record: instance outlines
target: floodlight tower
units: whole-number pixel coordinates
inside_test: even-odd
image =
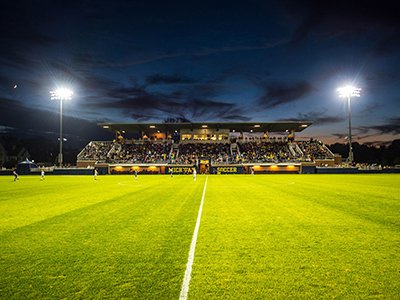
[[[59,100],[60,104],[60,124],[59,149],[59,153],[58,158],[59,166],[62,167],[63,163],[62,144],[63,144],[62,127],[62,118],[63,100],[70,100],[72,99],[73,91],[70,90],[66,88],[58,88],[57,90],[51,91],[50,92],[51,96],[51,100]]]
[[[354,86],[349,85],[337,89],[337,91],[339,95],[339,97],[348,99],[347,100],[348,108],[349,133],[348,138],[349,144],[349,148],[348,163],[352,163],[354,159],[352,147],[352,143],[351,122],[351,97],[360,97],[361,88],[354,87]]]

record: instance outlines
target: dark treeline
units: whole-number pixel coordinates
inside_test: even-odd
[[[53,141],[44,137],[26,138],[19,138],[8,135],[0,136],[0,143],[7,153],[8,157],[2,165],[7,168],[12,168],[20,161],[28,158],[38,163],[54,164],[57,162],[57,158],[59,151],[59,145],[58,141]],[[75,165],[78,153],[82,150],[86,143],[82,143],[81,145],[72,145],[68,143],[63,143],[63,159],[66,164]],[[22,149],[26,149],[29,153],[29,157],[21,157],[17,159],[15,155],[19,153]]]
[[[394,141],[388,146],[372,146],[356,143],[352,143],[353,147],[354,161],[357,163],[378,164],[382,166],[389,166],[400,165],[400,139]],[[347,144],[342,144],[336,143],[327,147],[334,153],[340,154],[344,158],[348,157],[349,148]]]

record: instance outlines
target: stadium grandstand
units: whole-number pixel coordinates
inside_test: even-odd
[[[306,140],[296,140],[296,134],[308,128],[312,123],[304,120],[304,122],[240,123],[145,123],[128,124],[102,123],[98,126],[115,133],[115,139],[111,141],[90,141],[77,156],[77,167],[93,167],[102,168],[103,173],[115,174],[122,173],[165,173],[191,173],[194,167],[201,173],[216,174],[239,173],[304,173],[307,169],[317,166],[333,166],[341,163],[341,158],[336,156],[320,141],[314,139]]]

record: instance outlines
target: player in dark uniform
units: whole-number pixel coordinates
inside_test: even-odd
[[[13,171],[14,178],[14,182],[18,180],[19,180],[18,173],[17,174],[16,170]]]

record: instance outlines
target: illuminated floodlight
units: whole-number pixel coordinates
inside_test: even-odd
[[[339,97],[343,98],[354,97],[360,97],[361,89],[350,85],[346,85],[348,86],[341,87],[337,89],[337,91],[339,95]]]
[[[62,154],[63,142],[62,125],[63,125],[62,121],[63,111],[63,100],[70,100],[72,99],[73,91],[67,88],[58,88],[58,89],[51,91],[50,90],[51,100],[59,100],[60,106],[60,126],[59,147],[59,151],[58,158],[59,166],[62,167],[63,163],[63,152]]]
[[[205,125],[202,125],[202,128],[207,128],[209,126]]]
[[[259,128],[260,126],[261,125],[257,124],[253,126],[256,128]]]
[[[105,129],[108,129],[109,127],[109,125],[103,125],[104,130]]]
[[[349,149],[348,161],[349,163],[353,163],[354,158],[352,146],[352,135],[351,128],[352,130],[351,121],[351,98],[354,97],[360,97],[361,89],[362,88],[355,87],[350,85],[346,85],[348,86],[341,87],[337,89],[337,90],[339,97],[344,98],[347,100],[348,112],[348,127],[349,133],[348,137]]]
[[[59,88],[59,89],[52,91],[50,91],[51,96],[51,100],[70,100],[72,99],[73,91],[67,88]]]
[[[155,127],[155,125],[151,125],[148,127],[154,129]]]
[[[301,127],[305,128],[309,126],[307,124],[303,124],[302,123]]]

